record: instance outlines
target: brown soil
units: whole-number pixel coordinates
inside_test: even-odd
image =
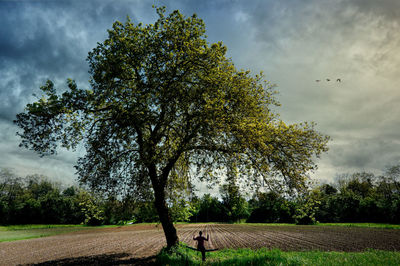
[[[0,265],[36,264],[41,265],[149,265],[154,263],[155,256],[166,243],[161,226],[149,225],[136,225],[116,228],[103,228],[76,232],[48,237],[0,243]],[[310,250],[333,251],[362,251],[368,249],[376,249],[396,251],[400,251],[400,230],[342,227],[300,226],[270,226],[248,225],[210,224],[197,224],[193,225],[177,225],[180,240],[194,247],[196,242],[191,239],[201,230],[206,234],[210,234],[210,241],[206,243],[206,249],[239,248],[278,248],[285,251],[301,251]]]

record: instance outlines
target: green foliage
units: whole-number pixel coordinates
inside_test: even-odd
[[[295,219],[295,223],[298,224],[307,225],[314,224],[317,222],[315,218],[316,211],[317,211],[320,204],[318,191],[313,190],[315,191],[308,191],[298,197],[296,204],[296,208],[295,213],[293,217]]]
[[[175,200],[172,202],[172,206],[170,208],[170,212],[172,221],[177,222],[188,222],[192,216],[195,211],[195,207],[192,206],[191,202],[188,201],[182,198],[181,199]]]
[[[32,175],[22,178],[16,176],[10,171],[6,169],[0,169],[0,224],[23,224],[27,223],[40,224],[78,224],[82,223],[99,224],[103,218],[101,214],[103,211],[105,203],[93,194],[81,189],[74,187],[70,187],[62,191],[59,185],[49,182],[44,176]]]
[[[224,205],[226,212],[225,214],[228,222],[236,222],[249,217],[249,208],[248,203],[244,197],[240,194],[239,186],[234,183],[236,182],[230,182],[230,183],[222,185],[220,189],[220,193],[222,198],[222,204]]]
[[[184,173],[180,173],[173,171],[170,175],[166,189],[167,193],[166,197],[172,222],[188,222],[193,214],[197,212],[195,204],[189,199],[193,197],[193,188],[191,183],[187,181],[188,176]]]
[[[370,173],[355,173],[351,175],[344,175],[339,178],[335,184],[325,184],[315,188],[308,192],[299,194],[295,197],[284,197],[283,194],[278,194],[274,192],[262,193],[256,193],[250,201],[251,214],[247,222],[295,222],[301,224],[313,224],[318,221],[324,223],[337,223],[341,222],[354,223],[400,223],[399,214],[400,192],[399,194],[400,167],[396,166],[392,166],[381,176],[375,176]]]
[[[78,195],[79,203],[81,210],[85,216],[84,224],[89,225],[100,225],[104,219],[103,210],[99,209],[99,201],[96,197],[89,193],[85,191],[81,191]]]
[[[7,224],[32,223],[79,223],[81,215],[78,203],[73,196],[67,196],[62,193],[58,185],[51,183],[43,176],[33,175],[22,178],[16,176],[9,171],[2,169],[0,183],[0,224]]]
[[[156,209],[154,205],[154,202],[150,201],[151,202],[138,202],[134,212],[134,218],[135,218],[137,222],[141,223],[146,222],[144,223],[151,222],[159,222],[159,217],[157,213]]]
[[[399,166],[392,166],[381,176],[376,176],[370,173],[355,173],[351,175],[345,175],[339,178],[335,193],[326,193],[326,185],[320,188],[321,193],[320,198],[321,203],[319,209],[316,214],[317,219],[322,222],[379,222],[400,223],[399,207],[400,197],[399,189],[400,179],[397,170]]]
[[[249,201],[251,210],[249,218],[248,217],[247,222],[252,223],[290,223],[294,222],[293,215],[295,207],[295,204],[286,199],[282,196],[275,192],[271,192],[265,193],[259,192],[254,195],[252,200]]]
[[[204,194],[201,199],[194,198],[194,204],[196,207],[197,212],[195,212],[191,219],[192,222],[227,222],[226,210],[223,204],[215,197],[213,197],[209,194]]]
[[[135,223],[137,219],[133,216],[137,205],[136,201],[130,197],[126,197],[120,200],[115,197],[109,197],[108,199],[101,203],[101,208],[103,212],[104,223],[107,224],[120,224],[120,225],[128,223]]]

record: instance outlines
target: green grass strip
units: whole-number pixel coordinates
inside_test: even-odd
[[[97,227],[82,225],[54,225],[33,224],[29,225],[20,225],[0,226],[0,242],[6,242],[26,239],[37,238],[55,235],[78,231],[80,230],[84,230],[98,228],[111,227],[109,226],[103,226]]]
[[[0,226],[0,242],[6,242],[26,239],[37,238],[55,235],[78,231],[82,230],[104,228],[111,228],[125,226],[136,226],[141,224],[123,225],[108,225],[96,226],[78,225],[64,224],[66,225],[54,224],[29,224],[25,225],[16,225]]]
[[[256,250],[246,249],[227,249],[206,253],[206,262],[201,262],[201,253],[187,248],[186,244],[181,243],[178,247],[174,248],[170,251],[162,250],[157,257],[157,262],[161,265],[400,265],[400,252],[383,251],[375,250],[371,250],[363,252],[322,252],[318,251],[300,252],[285,252],[278,250],[269,250],[264,248]]]
[[[16,225],[0,226],[0,231],[8,231],[23,230],[40,229],[59,228],[77,228],[88,227],[84,225],[63,224],[25,224],[23,225]]]
[[[373,228],[392,229],[400,229],[400,225],[398,224],[390,224],[372,223],[319,223],[316,225],[321,226],[337,226],[352,227],[369,228]]]
[[[0,226],[0,242],[6,242],[26,239],[37,238],[55,235],[77,231],[79,230],[90,229],[91,227],[80,225],[14,225],[10,226]]]

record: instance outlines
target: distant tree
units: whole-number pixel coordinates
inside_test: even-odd
[[[197,203],[199,205],[195,208],[198,210],[192,218],[192,222],[227,222],[228,218],[226,214],[226,210],[224,206],[221,201],[219,201],[217,197],[214,197],[209,194],[204,194],[202,198],[201,197]]]
[[[320,191],[326,195],[334,195],[338,192],[336,188],[333,186],[329,184],[325,184],[320,187]]]
[[[166,200],[169,207],[170,213],[171,218],[173,222],[185,222],[189,221],[191,216],[197,211],[194,205],[189,199],[193,197],[194,189],[193,185],[187,180],[188,176],[184,173],[180,173],[173,171],[170,175],[166,187]]]
[[[298,196],[295,203],[296,203],[295,212],[293,217],[295,221],[296,224],[300,224],[305,225],[314,224],[317,222],[316,217],[315,217],[321,202],[320,199],[318,190],[314,189],[314,190],[304,192]]]
[[[171,214],[171,219],[175,222],[186,222],[190,221],[190,219],[196,211],[195,207],[193,206],[192,205],[190,201],[186,200],[183,198],[179,198],[175,200],[171,204],[170,208]]]
[[[88,225],[99,225],[103,223],[104,217],[104,211],[99,207],[101,206],[100,199],[94,195],[91,194],[86,191],[81,191],[78,195],[79,205],[81,208],[82,213],[86,216],[85,217],[84,223]]]
[[[147,201],[148,202],[138,202],[136,207],[135,210],[134,216],[137,222],[159,222],[159,217],[157,213],[157,211],[152,201],[151,202]]]
[[[315,216],[317,221],[322,222],[340,222],[341,216],[341,206],[338,206],[338,191],[333,185],[329,184],[324,184],[321,186],[316,188],[318,191],[318,199],[320,202],[319,207],[316,212]]]
[[[400,164],[397,165],[389,166],[386,170],[383,176],[377,177],[376,192],[379,198],[377,204],[382,210],[381,217],[385,217],[389,222],[396,223],[400,223]]]
[[[73,186],[71,186],[67,188],[62,192],[63,202],[62,206],[58,207],[62,209],[61,214],[62,212],[61,223],[66,224],[79,224],[84,222],[85,218],[85,216],[81,209],[79,198],[79,193],[81,190],[80,188]]]
[[[225,184],[220,187],[220,192],[222,199],[222,203],[225,208],[227,217],[229,222],[236,222],[242,219],[247,219],[249,216],[249,208],[248,203],[245,198],[241,195],[240,191],[239,186],[232,182],[231,183]]]
[[[2,168],[0,170],[0,224],[13,224],[17,223],[17,216],[20,212],[23,207],[22,198],[24,190],[21,178],[17,177],[10,169]]]
[[[251,212],[247,222],[254,223],[277,223],[275,222],[284,223],[289,223],[294,222],[293,216],[294,214],[294,204],[276,192],[271,191],[266,193],[258,192],[250,201]]]
[[[60,95],[50,80],[41,89],[45,95],[36,102],[27,105],[24,113],[18,114],[15,122],[21,129],[22,146],[32,149],[43,155],[55,153],[58,144],[66,148],[74,149],[82,140],[87,153],[78,160],[77,167],[80,181],[100,190],[129,191],[136,194],[151,187],[154,193],[155,204],[169,248],[178,243],[178,237],[170,216],[166,198],[166,186],[172,174],[177,173],[189,182],[196,176],[210,182],[224,176],[229,164],[235,163],[242,177],[248,184],[275,178],[292,189],[303,187],[309,170],[315,169],[314,158],[327,150],[328,137],[316,132],[312,123],[286,125],[273,110],[278,104],[274,98],[274,88],[265,81],[262,74],[253,76],[249,71],[237,70],[232,61],[225,56],[227,49],[221,42],[209,45],[206,40],[204,22],[195,15],[186,18],[177,10],[165,17],[165,8],[157,8],[159,19],[152,25],[135,25],[129,20],[124,24],[115,21],[112,29],[108,31],[108,38],[89,53],[88,60],[91,74],[90,89],[80,89],[74,81],[68,80],[68,89]]]
[[[391,183],[394,191],[400,194],[400,164],[396,165],[390,166],[386,169],[385,175],[389,183]]]
[[[321,202],[315,216],[318,221],[325,222],[381,222],[398,223],[400,220],[400,194],[398,188],[396,179],[399,175],[400,167],[396,166],[391,166],[386,169],[383,175],[377,176],[371,173],[362,172],[340,175],[335,185],[323,185],[319,187],[318,200]]]
[[[77,187],[71,186],[69,187],[62,192],[63,196],[70,197],[72,197],[76,195],[78,191],[77,190],[79,189],[75,188]]]
[[[111,196],[103,202],[101,208],[103,209],[104,223],[107,224],[124,224],[128,222],[135,222],[136,220],[134,216],[136,208],[137,208],[137,204],[134,198],[130,197],[126,197],[123,199],[119,199],[115,196]]]
[[[356,173],[352,175],[345,188],[345,189],[349,190],[358,195],[362,197],[366,197],[372,193],[373,193],[373,189],[374,187],[373,182],[375,178],[374,174],[362,172],[363,173]]]

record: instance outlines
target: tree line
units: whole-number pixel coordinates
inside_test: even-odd
[[[176,193],[167,200],[173,222],[227,222],[312,224],[318,222],[363,222],[400,223],[400,165],[388,168],[384,175],[376,176],[371,173],[362,172],[342,175],[338,177],[334,183],[315,186],[297,195],[289,195],[273,191],[256,191],[250,196],[241,192],[237,184],[231,183],[220,186],[220,193],[219,197],[206,194],[200,197],[193,193]],[[25,223],[40,224],[86,224],[90,225],[136,223],[145,222],[159,222],[159,218],[151,196],[145,199],[139,200],[133,197],[104,196],[76,186],[72,186],[64,188],[59,184],[53,183],[44,177],[37,175],[31,175],[24,178],[18,177],[6,169],[1,169],[0,174],[0,224],[21,224]]]

